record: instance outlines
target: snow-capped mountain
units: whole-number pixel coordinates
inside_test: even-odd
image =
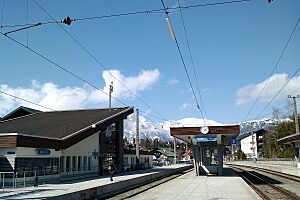
[[[243,122],[239,123],[240,127],[240,134],[249,133],[247,132],[255,131],[261,129],[267,129],[275,131],[277,126],[281,123],[283,122],[287,122],[292,121],[292,120],[288,118],[284,119],[278,119],[264,118],[266,119],[248,121]]]
[[[149,138],[150,140],[159,139],[166,141],[171,141],[172,137],[170,134],[170,127],[188,127],[208,125],[218,126],[226,125],[212,120],[206,120],[195,118],[186,118],[179,120],[170,120],[159,124],[155,124],[151,122],[142,116],[141,115],[139,119],[140,127],[139,125],[140,134],[140,138],[143,139]],[[292,120],[288,118],[284,119],[278,119],[264,118],[266,119],[247,121],[238,123],[240,126],[240,135],[248,132],[257,130],[262,129],[276,130],[276,127],[279,123],[291,121]],[[125,136],[128,140],[132,140],[135,136],[136,130],[136,120],[134,115],[130,115],[125,121],[124,128],[124,132]]]
[[[170,120],[159,124],[155,124],[149,121],[145,118],[141,116],[139,118],[140,127],[139,125],[140,135],[140,139],[144,139],[148,138],[152,140],[156,139],[160,139],[166,141],[170,141],[172,140],[172,136],[170,134],[170,127],[190,127],[195,126],[212,125],[216,126],[220,125],[224,125],[223,124],[216,122],[212,120],[205,120],[201,119],[193,118],[186,118],[179,120]],[[129,140],[132,140],[134,136],[135,138],[136,128],[136,120],[134,115],[130,115],[125,122],[124,127],[124,133],[125,137]]]

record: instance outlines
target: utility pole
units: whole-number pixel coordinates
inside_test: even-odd
[[[188,153],[188,143],[186,141],[186,158],[187,160],[189,156]]]
[[[293,112],[295,121],[296,133],[299,133],[299,125],[297,111],[296,98],[299,98],[300,96],[298,95],[294,96],[290,95],[288,95],[288,98],[292,98],[293,99],[294,107]]]
[[[140,158],[139,151],[139,109],[136,109],[136,163],[139,163]]]
[[[109,108],[111,111],[111,94],[113,91],[113,83],[112,81],[109,87]]]
[[[252,137],[252,151],[253,153],[252,158],[254,161],[255,157],[255,153],[254,140],[254,130],[253,129],[251,135]],[[252,124],[252,130],[253,128],[253,126],[254,122],[250,123]],[[255,140],[255,142],[256,142],[256,141]]]
[[[174,164],[176,164],[176,138],[174,136]]]

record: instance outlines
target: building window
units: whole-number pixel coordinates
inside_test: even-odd
[[[126,156],[124,160],[125,161],[125,165],[128,165],[128,157]]]
[[[87,167],[87,156],[84,156],[83,159],[83,170],[86,171]]]
[[[66,158],[66,172],[69,172],[71,167],[70,165],[71,163],[71,158],[72,157],[68,156]]]
[[[91,170],[91,156],[89,156],[88,159],[88,170]]]
[[[46,175],[57,174],[58,172],[59,158],[16,158],[15,161],[16,171],[21,172],[25,171],[28,176],[32,175],[33,177],[36,172],[39,175]]]
[[[76,156],[73,156],[72,159],[72,171],[76,171]]]
[[[61,156],[60,159],[60,171],[63,172],[64,172],[65,168],[64,170],[64,164],[65,160],[64,162],[65,157],[63,156]]]
[[[82,169],[81,162],[83,161],[81,159],[83,158],[80,156],[78,156],[78,166],[77,164],[78,168],[78,171],[81,171]]]

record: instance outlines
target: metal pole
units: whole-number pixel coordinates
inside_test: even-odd
[[[231,144],[232,148],[232,161],[234,161],[234,151],[233,144]]]
[[[176,164],[176,138],[174,136],[174,164]]]
[[[188,143],[186,141],[186,159],[188,159]]]
[[[3,190],[4,192],[5,182],[5,173],[3,173]]]
[[[24,189],[26,186],[26,174],[25,176],[26,172],[24,170],[24,181],[23,179],[24,183]]]
[[[113,91],[113,83],[112,81],[109,87],[109,109],[111,109],[111,94]]]
[[[136,109],[136,163],[139,163],[140,158],[139,151],[139,109]]]
[[[299,98],[300,97],[299,95],[295,96],[288,95],[288,98],[292,98],[293,100],[293,106],[294,104],[293,109],[293,111],[295,122],[296,133],[299,133],[299,125],[297,111],[296,98]]]

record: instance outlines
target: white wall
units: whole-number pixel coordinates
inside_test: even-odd
[[[71,156],[71,168],[73,168],[72,163],[72,157],[75,156],[76,156],[76,166],[74,167],[77,167],[77,162],[78,156],[81,156],[82,166],[83,164],[83,157],[86,156],[88,157],[91,156],[91,167],[98,166],[98,159],[93,156],[93,152],[98,152],[99,148],[99,133],[96,133],[85,139],[81,141],[66,149],[62,150],[61,155],[62,156],[64,156],[64,166],[66,166],[66,158],[67,156]]]
[[[253,154],[252,145],[252,135],[251,135],[247,137],[242,139],[241,142],[241,150],[246,154],[248,158],[252,158]],[[255,150],[255,156],[257,159],[257,149],[256,134],[253,134],[253,138],[254,144],[253,146]]]
[[[16,154],[16,148],[0,148],[0,156],[4,156],[8,154],[6,153],[10,151],[11,152],[15,152]],[[9,155],[13,155],[15,154],[11,154]]]
[[[129,165],[134,164],[132,165],[136,164],[136,155],[130,154],[124,154],[124,164],[127,164]],[[152,167],[153,165],[153,156],[151,155],[140,155],[140,161],[141,163],[145,163],[146,161],[147,156],[149,159],[149,166]],[[126,159],[129,162],[127,163],[126,163]]]
[[[21,147],[17,147],[16,157],[25,157],[42,158],[59,158],[61,154],[61,151],[55,151],[55,149],[43,148],[35,148]],[[45,149],[50,150],[50,154],[48,155],[38,155],[36,152],[37,149]]]

